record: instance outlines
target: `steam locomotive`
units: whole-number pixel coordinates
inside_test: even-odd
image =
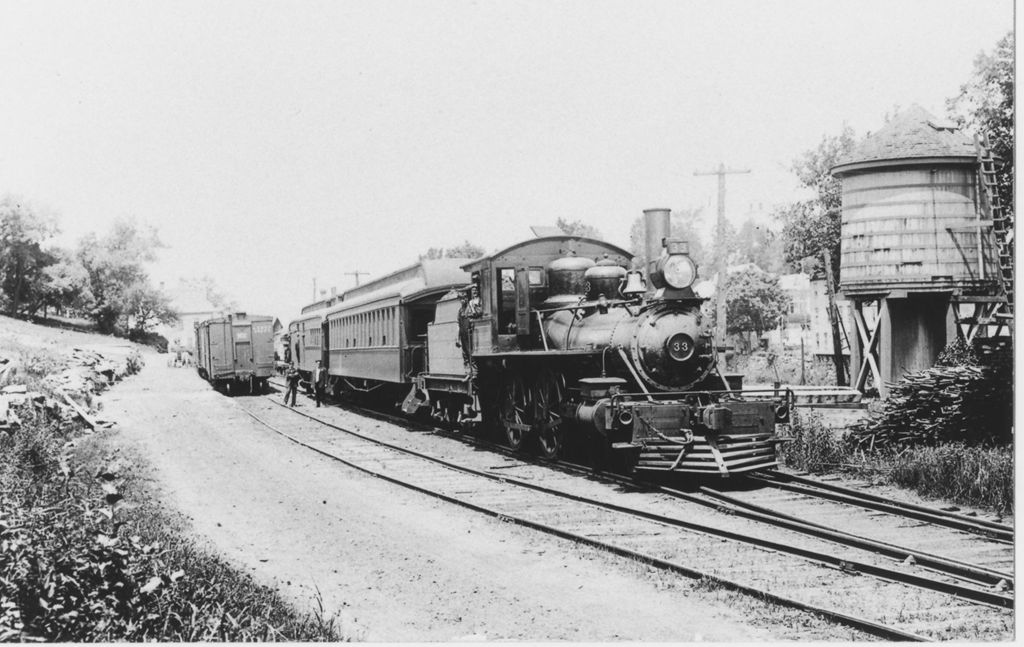
[[[605,241],[565,235],[544,236],[525,241],[483,258],[426,260],[307,309],[289,328],[293,356],[324,361],[335,393],[374,392],[403,396],[401,407],[407,414],[427,413],[452,424],[473,422],[498,431],[510,447],[518,451],[533,445],[545,458],[558,458],[570,443],[583,447],[598,462],[614,460],[634,470],[676,472],[723,476],[776,466],[777,424],[787,423],[793,397],[787,392],[738,390],[719,372],[709,318],[701,311],[704,300],[692,290],[698,272],[684,241],[669,237],[669,210],[645,210],[647,268],[631,269],[632,254]]]

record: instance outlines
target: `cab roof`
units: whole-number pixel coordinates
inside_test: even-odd
[[[534,238],[519,242],[497,252],[462,265],[462,269],[468,272],[474,272],[494,263],[513,262],[540,255],[561,256],[574,252],[579,256],[588,257],[606,254],[610,257],[618,256],[620,261],[627,263],[634,257],[632,253],[616,245],[598,239],[568,235],[559,235]]]

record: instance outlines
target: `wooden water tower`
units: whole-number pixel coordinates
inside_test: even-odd
[[[991,219],[987,217],[984,188],[979,182],[979,150],[973,138],[915,105],[896,116],[879,131],[869,136],[831,170],[842,183],[842,240],[840,293],[853,302],[851,329],[857,333],[851,344],[851,369],[857,371],[854,386],[863,391],[870,376],[883,398],[888,394],[888,385],[908,373],[931,367],[946,344],[964,331],[959,326],[970,322],[966,309],[976,308],[975,325],[982,309],[1003,300],[999,279],[999,257],[994,251]]]

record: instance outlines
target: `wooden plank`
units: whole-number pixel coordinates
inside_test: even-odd
[[[78,414],[89,427],[94,430],[98,427],[106,428],[112,426],[112,423],[98,421],[90,416],[86,410],[69,396],[67,393],[62,390],[57,390],[63,398]]]

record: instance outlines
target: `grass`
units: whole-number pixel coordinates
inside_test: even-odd
[[[22,384],[30,391],[37,391],[52,395],[44,380],[46,376],[59,372],[63,367],[63,361],[59,353],[51,347],[38,347],[26,345],[10,339],[5,339],[0,354],[0,359],[7,359],[7,363],[0,367],[0,388],[9,384]]]
[[[185,539],[183,519],[148,496],[137,461],[114,460],[105,434],[82,435],[81,423],[62,422],[44,410],[25,405],[19,411],[23,424],[13,433],[0,433],[0,601],[0,641],[65,641],[88,642],[141,641],[337,641],[345,638],[320,604],[309,614],[298,614],[271,590]],[[47,349],[28,354],[21,348],[17,383],[39,378],[60,367],[58,356]]]
[[[817,414],[800,411],[795,414],[793,425],[793,441],[782,445],[782,463],[791,468],[812,473],[841,472],[875,481],[881,481],[909,489],[923,496],[943,499],[959,504],[986,509],[1000,514],[1013,513],[1014,460],[1012,447],[966,446],[962,444],[948,444],[935,447],[916,447],[901,449],[879,449],[872,451],[857,449],[849,439],[827,429]]]
[[[936,447],[923,447],[903,452],[894,458],[889,478],[890,482],[926,494],[1003,513],[1012,512],[1014,507],[1014,487],[1013,450],[1009,447],[984,448],[953,444]]]

